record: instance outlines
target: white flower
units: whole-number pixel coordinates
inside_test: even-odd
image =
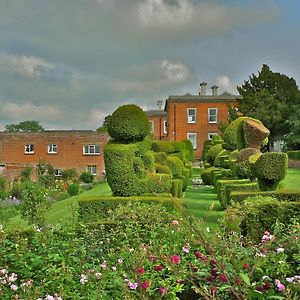
[[[100,265],[102,269],[106,269],[107,267],[106,261],[105,261]]]
[[[52,295],[47,295],[45,299],[46,300],[55,300],[55,297],[51,296]]]
[[[5,275],[8,274],[8,270],[4,269],[1,269],[0,271],[0,275],[1,274]]]
[[[118,269],[114,266],[113,266],[110,268],[114,271],[116,271]]]
[[[123,259],[120,258],[116,261],[120,264],[124,263],[123,262]]]
[[[96,272],[95,275],[96,279],[100,279],[102,275],[100,272]]]
[[[284,252],[284,248],[280,247],[279,246],[276,250],[278,254],[279,253]]]
[[[12,273],[9,277],[8,280],[11,282],[13,282],[17,280],[17,274],[16,273]]]
[[[88,278],[87,275],[81,274],[80,283],[83,285],[87,283],[88,282]]]
[[[18,287],[16,285],[12,284],[13,285],[10,285],[11,290],[16,291],[18,290]]]

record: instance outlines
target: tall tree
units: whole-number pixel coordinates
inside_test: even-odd
[[[252,74],[249,79],[242,85],[237,87],[238,90],[242,98],[238,100],[238,105],[239,111],[245,115],[256,118],[262,121],[266,127],[270,129],[270,135],[269,140],[272,142],[282,139],[285,134],[289,133],[290,129],[290,125],[288,121],[295,111],[296,107],[300,104],[300,92],[294,79],[279,73],[274,73],[265,63],[257,76]]]
[[[107,132],[107,125],[109,120],[111,116],[112,115],[107,115],[104,119],[104,120],[101,127],[97,128],[97,131],[100,132]]]
[[[5,131],[10,132],[18,132],[22,131],[27,132],[32,132],[43,131],[44,129],[38,121],[32,120],[26,120],[16,124],[10,124],[5,126]]]

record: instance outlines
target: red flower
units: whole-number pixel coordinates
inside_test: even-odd
[[[146,289],[149,288],[150,284],[148,281],[145,281],[141,283],[140,286],[142,289]]]
[[[168,288],[166,287],[161,287],[160,286],[159,291],[162,296],[167,294],[168,292]]]
[[[195,266],[192,268],[193,272],[197,272],[198,271],[198,267],[196,266]]]
[[[247,263],[246,262],[243,266],[244,269],[248,269],[249,268],[249,264]]]
[[[179,264],[180,262],[180,256],[176,255],[172,255],[170,258],[170,262],[174,264]]]
[[[157,266],[154,266],[154,270],[158,272],[159,272],[163,270],[163,266],[159,265],[155,265]]]
[[[140,267],[138,267],[137,269],[136,267],[136,272],[142,275],[146,272],[145,271],[144,268]]]
[[[204,255],[199,251],[195,251],[195,253],[194,253],[197,259],[202,257]]]
[[[206,263],[208,259],[207,256],[203,255],[202,254],[201,259],[202,261]]]
[[[217,269],[216,268],[212,268],[211,270],[211,274],[212,276],[216,276],[217,274]]]
[[[219,280],[222,282],[227,282],[228,280],[228,278],[226,274],[223,273],[219,275]]]
[[[149,254],[148,259],[153,262],[157,261],[157,259],[154,255],[150,255]]]
[[[211,259],[210,261],[210,265],[213,266],[215,266],[217,264],[217,260],[215,259]]]
[[[238,276],[235,281],[236,281],[237,285],[242,285],[242,281]]]
[[[263,289],[266,290],[270,289],[271,288],[271,284],[269,282],[265,282],[263,286]]]

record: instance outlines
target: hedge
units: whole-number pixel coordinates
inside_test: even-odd
[[[232,179],[233,175],[231,171],[232,170],[220,168],[219,171],[214,171],[212,174],[212,183],[215,187],[219,180],[225,180]]]
[[[249,180],[251,179],[225,179],[223,180],[218,180],[215,185],[215,188],[217,196],[220,202],[224,202],[226,201],[225,196],[225,186],[228,184],[243,184],[252,182]]]
[[[183,163],[179,157],[175,156],[168,156],[167,159],[167,165],[170,169],[172,173],[173,176],[181,176],[183,173],[184,164]]]
[[[288,158],[286,153],[282,153],[268,152],[270,153],[265,153],[260,156],[256,161],[253,167],[254,176],[257,177],[260,190],[275,190],[281,180],[283,180],[286,174],[288,166]]]
[[[183,151],[186,149],[185,144],[184,142],[180,141],[173,141],[171,142],[170,142],[173,146],[174,147],[174,151],[175,153]]]
[[[233,223],[233,220],[238,220],[238,225],[243,235],[248,237],[255,242],[259,242],[265,230],[272,231],[277,221],[286,225],[292,224],[292,219],[299,220],[300,216],[300,202],[282,202],[272,198],[268,197],[256,197],[254,198],[248,198],[243,204],[240,208],[236,208],[230,209],[226,212],[226,218],[230,218],[229,222]]]
[[[202,179],[204,184],[208,185],[212,185],[213,183],[213,172],[216,171],[220,171],[220,168],[212,167],[208,167],[210,168],[205,168],[200,170],[200,174],[201,178]]]
[[[222,145],[223,144],[218,144],[213,146],[207,151],[207,152],[205,156],[205,158],[207,162],[212,164],[213,165],[216,158],[219,153],[223,150]]]
[[[170,175],[164,174],[155,174],[157,173],[146,171],[145,164],[143,154],[135,151],[140,148],[140,143],[124,144],[116,144],[109,142],[104,149],[104,157],[107,177],[107,181],[112,191],[114,196],[122,196],[126,197],[136,195],[140,195],[152,193],[160,193],[169,192],[171,187],[171,179]],[[135,155],[139,153],[140,157]]]
[[[156,172],[157,173],[163,174],[167,174],[172,175],[172,173],[170,169],[167,165],[155,164]]]
[[[227,150],[224,149],[220,152],[219,152],[214,161],[214,166],[219,167],[221,167],[226,168],[224,167],[228,167],[230,166],[225,166],[225,162],[224,164],[225,159],[228,159],[229,157],[230,152]]]
[[[154,159],[155,163],[161,164],[162,165],[166,165],[167,155],[167,153],[165,152],[158,152],[154,153]]]
[[[169,196],[159,196],[144,196],[122,197],[100,196],[95,196],[85,195],[87,196],[82,196],[78,202],[78,222],[95,222],[99,220],[105,220],[109,215],[109,213],[120,205],[126,205],[129,201],[134,202],[156,203],[160,203],[164,205],[171,211],[175,209],[182,210],[183,208],[182,201],[178,199],[175,199]]]
[[[151,146],[151,148],[154,152],[158,152],[173,153],[174,151],[174,147],[170,142],[164,141],[154,141]]]
[[[191,141],[187,139],[186,139],[182,141],[185,145],[186,152],[186,156],[188,160],[188,161],[193,162],[194,162],[195,158],[194,149],[193,145]]]
[[[109,135],[117,142],[124,143],[128,143],[132,142],[141,141],[148,135],[150,134],[150,125],[146,114],[139,106],[132,104],[124,105],[115,110],[111,116],[108,121],[107,128]]]
[[[182,194],[183,188],[183,181],[180,179],[172,179],[172,186],[170,191],[173,197],[178,197],[178,198],[182,197],[183,193]]]
[[[299,191],[287,190],[277,190],[275,191],[269,191],[249,192],[236,192],[236,191],[231,193],[231,199],[232,201],[241,203],[247,198],[256,196],[273,197],[280,201],[286,201],[293,202],[300,201],[300,193]]]
[[[225,192],[225,197],[221,197],[222,200],[224,199],[225,201],[221,201],[220,199],[221,206],[224,208],[226,208],[231,205],[232,200],[231,195],[232,192],[237,191],[253,191],[255,192],[259,190],[258,188],[258,184],[255,182],[250,182],[252,183],[233,184],[226,184],[225,187],[224,194]]]
[[[289,159],[294,160],[300,160],[300,150],[296,151],[290,151],[286,152],[288,156]]]

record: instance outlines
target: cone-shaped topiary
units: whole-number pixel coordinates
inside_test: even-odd
[[[146,136],[150,134],[150,125],[147,117],[144,111],[139,107],[133,104],[120,106],[117,110],[115,110],[109,119],[107,126],[108,134],[113,138],[115,142],[124,143],[129,143],[133,142],[142,141]]]

